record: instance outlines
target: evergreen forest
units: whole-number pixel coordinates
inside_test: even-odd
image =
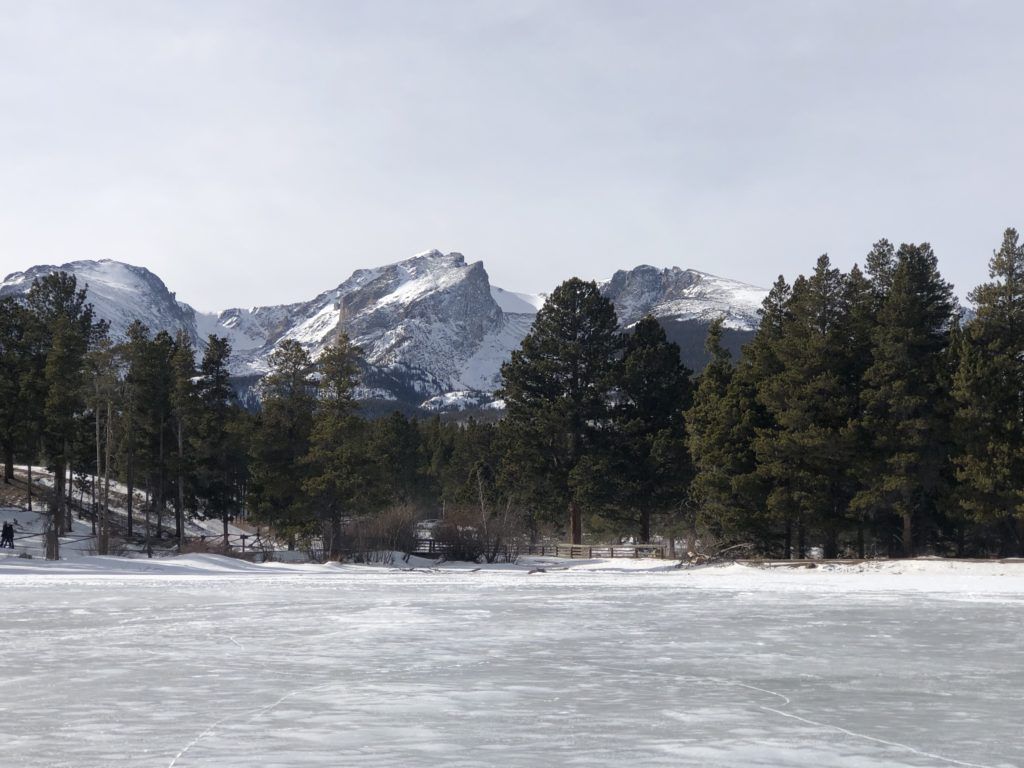
[[[722,344],[722,320],[711,321],[706,343],[711,362],[698,374],[686,368],[657,320],[649,316],[624,330],[596,283],[570,278],[551,294],[526,338],[502,368],[501,418],[366,416],[358,399],[362,354],[343,331],[317,360],[294,340],[279,343],[254,404],[240,402],[230,374],[230,344],[214,335],[198,351],[189,337],[132,324],[123,338],[113,338],[72,275],[58,272],[36,280],[25,297],[0,299],[0,442],[7,485],[21,468],[46,467],[55,479],[47,499],[47,556],[55,558],[75,511],[90,510],[99,554],[111,552],[117,540],[141,536],[186,550],[185,520],[197,516],[223,521],[244,520],[297,549],[318,541],[324,557],[359,559],[379,550],[412,551],[424,519],[451,557],[495,561],[539,542],[667,542],[673,553],[787,558],[939,555],[982,557],[1024,555],[1024,245],[1010,228],[989,261],[989,280],[969,293],[970,310],[961,309],[930,245],[876,242],[862,264],[844,273],[822,255],[806,275],[776,281],[762,306],[759,330],[735,360]],[[118,523],[110,513],[111,481],[128,486],[128,516]],[[154,525],[135,531],[131,506],[140,493]]]

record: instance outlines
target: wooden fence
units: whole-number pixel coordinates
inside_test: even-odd
[[[552,556],[575,559],[614,558],[638,558],[643,557],[664,559],[667,555],[667,547],[663,544],[611,544],[579,545],[559,543],[551,545],[531,545],[524,548],[522,553],[530,555]]]
[[[556,544],[524,545],[519,551],[520,555],[548,556],[573,559],[616,558],[656,558],[663,559],[668,557],[666,544],[611,544],[577,545],[558,543]],[[437,558],[447,556],[450,551],[450,546],[434,540],[425,538],[420,540],[413,554],[420,556]]]

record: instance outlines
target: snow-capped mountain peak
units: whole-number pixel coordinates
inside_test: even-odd
[[[500,383],[500,367],[528,332],[547,295],[518,293],[492,286],[482,262],[468,262],[461,253],[430,250],[391,264],[354,271],[345,281],[304,303],[228,309],[216,314],[198,312],[175,297],[158,277],[144,268],[112,261],[77,261],[58,266],[46,265],[10,275],[0,286],[0,296],[26,293],[35,278],[59,270],[75,273],[100,317],[111,322],[112,335],[118,338],[135,318],[154,331],[186,329],[201,347],[210,333],[227,337],[233,349],[232,372],[243,380],[261,376],[269,369],[269,355],[285,338],[300,342],[315,357],[343,331],[363,349],[368,363],[362,392],[369,397],[447,408],[454,403],[486,403]],[[616,273],[599,286],[615,305],[622,325],[627,328],[649,312],[659,319],[682,348],[684,360],[693,367],[700,366],[706,324],[723,315],[738,344],[757,326],[757,312],[766,290],[693,270],[643,265]]]
[[[134,320],[139,320],[152,331],[186,329],[195,336],[195,314],[190,306],[179,303],[160,278],[146,268],[105,259],[96,261],[84,260],[57,265],[39,265],[25,271],[8,275],[0,286],[0,297],[28,292],[35,280],[49,274],[61,271],[75,274],[79,287],[88,286],[88,301],[92,303],[96,316],[109,322],[112,337],[120,337]]]
[[[659,268],[648,265],[642,265],[628,271],[618,270],[610,279],[599,284],[602,292],[615,303],[620,323],[629,327],[648,313],[660,319],[708,322],[718,317],[724,317],[726,327],[738,330],[754,330],[758,324],[758,311],[769,290],[691,269]]]

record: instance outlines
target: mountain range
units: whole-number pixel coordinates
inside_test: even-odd
[[[110,260],[76,261],[60,265],[42,265],[8,275],[0,286],[0,297],[27,292],[35,278],[57,271],[71,272],[84,287],[98,317],[110,322],[112,336],[119,337],[133,320],[140,320],[153,331],[185,329],[201,349],[210,333],[227,337],[232,347],[232,371],[241,389],[253,386],[269,369],[269,355],[282,340],[295,339],[315,356],[343,329],[364,351],[367,363],[360,395],[364,401],[409,409],[445,410],[489,406],[500,383],[500,367],[528,332],[546,296],[516,293],[491,285],[482,262],[468,262],[461,253],[432,250],[386,266],[356,270],[347,280],[305,302],[203,313],[178,300],[159,277],[147,269]],[[693,270],[644,266],[618,271],[598,286],[614,304],[622,326],[627,328],[646,314],[653,314],[681,348],[684,362],[698,371],[706,361],[703,345],[709,323],[718,316],[725,317],[725,344],[736,352],[755,330],[765,289]]]

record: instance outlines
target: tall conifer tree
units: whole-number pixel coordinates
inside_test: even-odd
[[[330,556],[337,559],[342,553],[342,521],[344,517],[375,510],[384,503],[385,496],[379,474],[380,467],[369,450],[370,436],[368,425],[358,416],[355,391],[360,376],[362,353],[358,346],[353,345],[346,334],[341,333],[335,343],[324,351],[316,363],[319,376],[319,395],[309,449],[306,459],[309,474],[302,484],[324,525],[324,536]]]
[[[309,512],[303,488],[310,467],[302,462],[309,450],[316,403],[313,363],[305,349],[295,340],[284,340],[270,356],[271,370],[261,383],[261,411],[257,420],[250,451],[252,474],[250,489],[251,508],[256,518],[269,522],[292,543],[296,535],[307,527]]]
[[[614,414],[615,426],[613,433],[614,448],[620,459],[615,479],[614,507],[627,515],[641,542],[650,541],[652,518],[683,504],[693,474],[689,454],[686,447],[683,412],[691,406],[693,390],[692,372],[681,362],[679,346],[668,340],[664,330],[654,316],[646,316],[636,323],[625,337],[624,349],[617,389],[618,401]]]
[[[711,323],[705,345],[710,361],[697,379],[692,406],[685,414],[689,450],[695,471],[691,492],[702,516],[714,524],[731,518],[735,509],[732,480],[738,470],[738,453],[733,439],[736,420],[727,396],[734,374],[734,369],[730,353],[722,344],[723,320],[719,318]]]
[[[773,478],[787,480],[785,503],[794,505],[798,519],[798,534],[802,536],[804,524],[812,524],[823,533],[825,554],[834,556],[852,492],[848,473],[849,449],[842,433],[855,409],[856,391],[849,378],[848,311],[845,277],[822,255],[812,275],[795,281],[782,333],[775,346],[782,369],[763,383],[759,391],[759,400],[764,403],[778,427],[771,441],[759,441],[758,458]]]
[[[231,385],[228,364],[231,348],[226,338],[210,334],[200,367],[196,387],[198,409],[196,423],[191,438],[194,463],[196,494],[203,503],[206,516],[222,519],[224,541],[228,543],[229,521],[236,511],[237,504],[234,466],[238,450],[232,430],[232,421],[237,404],[236,393]]]
[[[949,441],[950,399],[945,369],[953,306],[952,287],[940,277],[934,253],[928,244],[904,245],[900,247],[890,289],[880,309],[873,339],[872,364],[864,374],[863,425],[870,437],[877,464],[863,478],[856,506],[893,514],[902,521],[902,551],[909,556],[915,551],[914,524],[934,519],[948,478],[950,447]]]
[[[93,306],[86,301],[86,289],[78,287],[75,275],[58,272],[37,279],[29,291],[26,300],[37,336],[41,369],[37,369],[38,392],[42,393],[42,442],[53,466],[55,480],[48,525],[47,557],[59,559],[59,535],[70,526],[66,484],[67,465],[73,434],[76,428],[75,419],[82,402],[81,380],[83,359],[95,335],[102,332],[105,324],[93,322]]]
[[[976,288],[970,297],[977,309],[977,316],[966,326],[954,386],[956,405],[955,420],[959,449],[956,459],[959,502],[974,520],[994,526],[998,530],[997,545],[1002,554],[1024,555],[1024,250],[1016,230],[1006,229],[1000,249],[994,253],[989,265],[990,281]]]
[[[598,460],[599,431],[607,429],[618,356],[622,343],[613,306],[594,283],[572,278],[557,287],[538,313],[532,329],[502,368],[503,385],[500,395],[506,402],[506,416],[502,425],[507,434],[510,451],[508,459],[531,492],[532,501],[545,511],[567,511],[569,541],[582,543],[582,508],[585,498],[592,498],[593,463]]]

